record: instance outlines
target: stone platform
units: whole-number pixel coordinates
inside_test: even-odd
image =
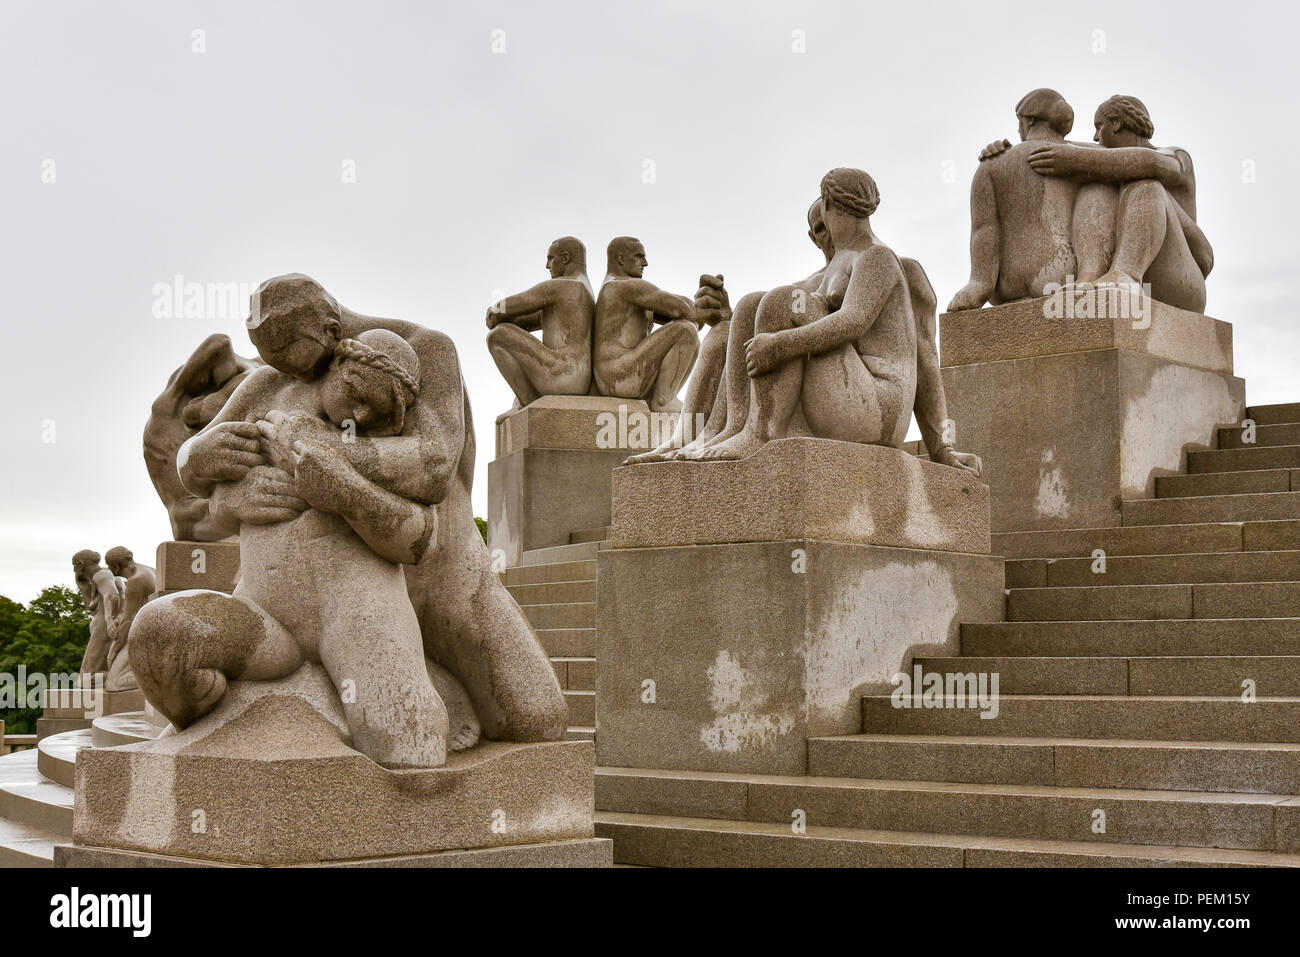
[[[234,682],[215,711],[181,732],[168,731],[149,742],[80,752],[76,764],[76,806],[69,863],[106,867],[106,852],[157,855],[199,863],[278,866],[301,864],[385,864],[404,857],[408,866],[438,866],[444,853],[516,849],[514,856],[478,859],[477,863],[569,860],[595,864],[603,853],[593,844],[593,752],[591,742],[487,743],[450,757],[442,768],[388,771],[349,747],[341,710],[322,670],[310,665],[282,682]],[[560,842],[582,842],[578,856],[555,855]]]
[[[240,551],[237,539],[218,542],[181,541],[164,541],[158,546],[156,556],[156,596],[189,589],[208,589],[229,593],[233,591],[240,578]]]
[[[1050,297],[941,316],[940,328],[943,375],[957,447],[980,455],[992,494],[992,532],[1004,532],[1120,525],[1122,501],[1154,497],[1156,478],[1179,473],[1189,452],[1210,447],[1215,427],[1239,423],[1245,411],[1244,382],[1232,375],[1231,325],[1153,301],[1100,296],[1101,318],[1052,317],[1058,306]]]
[[[523,408],[500,415],[496,421],[496,457],[488,468],[488,545],[501,558],[501,569],[518,564],[524,551],[567,544],[571,530],[610,525],[610,473],[629,456],[659,445],[659,434],[670,433],[677,415],[652,415],[644,401],[590,396],[545,396]]]
[[[660,463],[620,468],[614,475],[614,546],[599,553],[597,761],[600,766],[782,774],[807,773],[807,738],[861,731],[860,696],[891,687],[891,677],[918,655],[955,654],[960,623],[1003,619],[1003,562],[989,555],[988,489],[962,471],[916,459],[899,450],[812,439],[790,439],[771,443],[745,461],[733,463]]]

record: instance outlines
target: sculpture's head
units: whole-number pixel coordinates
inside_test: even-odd
[[[97,551],[86,549],[73,554],[72,561],[75,576],[78,581],[87,580],[98,570],[101,556]]]
[[[315,380],[328,366],[340,338],[340,308],[332,296],[316,281],[302,274],[290,274],[267,280],[254,293],[247,328],[251,339],[263,360],[279,371],[304,381]]]
[[[1018,119],[1020,137],[1022,141],[1028,138],[1030,132],[1036,124],[1046,125],[1051,131],[1061,137],[1066,136],[1072,128],[1074,120],[1074,111],[1061,94],[1054,90],[1046,88],[1038,88],[1025,95],[1016,105],[1015,112]]]
[[[133,570],[133,554],[126,546],[115,546],[105,553],[104,560],[107,566],[117,577],[129,577],[129,573]]]
[[[828,263],[834,254],[834,247],[823,216],[823,203],[820,197],[808,208],[807,217],[809,227],[808,234],[810,239],[823,253]]]
[[[1117,95],[1111,97],[1099,106],[1094,117],[1095,134],[1093,139],[1104,147],[1149,146],[1149,138],[1154,134],[1154,125],[1144,104],[1136,97]]]
[[[868,220],[879,204],[879,191],[873,179],[864,171],[851,168],[836,168],[826,174],[821,182],[822,217],[831,243],[837,248],[844,248],[846,241],[865,229],[869,229]]]
[[[559,278],[565,275],[570,268],[576,266],[585,269],[586,264],[585,247],[579,240],[573,237],[563,237],[554,241],[548,249],[546,266],[552,278]]]
[[[369,436],[397,435],[403,433],[406,411],[419,395],[419,360],[413,348],[397,334],[387,330],[376,329],[364,332],[355,339],[344,339],[339,342],[321,390],[322,405],[329,419],[342,429],[350,419],[360,433]]]
[[[648,263],[644,247],[640,241],[633,237],[617,237],[610,242],[607,251],[607,271],[610,275],[634,278],[641,278]]]

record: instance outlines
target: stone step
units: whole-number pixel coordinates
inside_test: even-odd
[[[16,823],[36,830],[62,836],[62,840],[70,840],[72,833],[74,793],[72,788],[45,777],[39,770],[39,750],[31,749],[0,757],[0,819]]]
[[[774,824],[606,812],[596,813],[596,836],[613,838],[615,863],[662,867],[996,867],[1165,867],[1300,866],[1300,855],[1226,849],[978,837],[809,826],[805,834],[794,834],[789,823]]]
[[[66,843],[68,838],[17,822],[0,818],[0,868],[47,868],[53,866],[53,848],[56,843]]]
[[[1216,656],[1228,652],[1243,656],[1300,655],[1300,619],[1273,618],[1225,619],[1182,620],[1080,621],[973,623],[961,624],[961,651],[967,655],[1002,656]]]
[[[1256,427],[1254,431],[1254,442],[1247,442],[1248,433],[1242,426],[1221,427],[1217,430],[1218,448],[1222,450],[1259,447],[1274,447],[1300,444],[1300,423],[1270,424],[1261,424],[1256,419]]]
[[[521,605],[521,609],[534,629],[562,629],[585,628],[595,629],[596,602],[569,602]]]
[[[95,719],[92,728],[92,736],[93,746],[97,748],[111,747],[151,740],[160,734],[161,730],[145,716],[143,712],[136,712],[103,716]]]
[[[1159,585],[1076,586],[1010,589],[1007,598],[1007,621],[1112,620],[1212,618],[1217,619],[1246,618],[1300,618],[1300,581],[1286,582],[1210,583]]]
[[[1282,403],[1247,407],[1247,417],[1253,420],[1259,425],[1268,425],[1294,423],[1300,422],[1300,403]]]
[[[569,708],[569,726],[574,727],[594,727],[595,723],[596,700],[594,691],[565,691],[564,696]]]
[[[1103,549],[1108,556],[1186,553],[1229,552],[1243,550],[1243,526],[1237,522],[1164,526],[1121,526],[1085,529],[1001,533],[992,535],[992,553],[1010,559],[1077,557],[1091,556],[1096,549]]]
[[[535,633],[548,656],[558,658],[574,657],[585,658],[594,658],[596,647],[596,629],[592,627],[535,627]]]
[[[596,770],[596,808],[603,812],[650,814],[683,814],[789,825],[799,811],[808,826],[1073,841],[1217,847],[1300,853],[1300,797],[1291,794],[1083,788],[1013,784],[989,784],[648,770],[619,768]],[[1098,834],[1092,830],[1099,810],[1105,814],[1105,832]]]
[[[76,753],[83,748],[94,747],[92,728],[65,732],[45,738],[38,743],[37,768],[43,776],[59,784],[69,787],[75,787],[75,771]]]
[[[580,530],[570,533],[569,540],[572,544],[591,542],[603,542],[611,539],[612,531],[611,526],[602,526],[602,527]]]
[[[521,606],[544,604],[557,604],[583,602],[594,603],[596,599],[596,582],[592,580],[580,581],[553,582],[507,586],[507,589]]]
[[[816,776],[985,783],[1054,785],[1067,787],[1213,791],[1300,794],[1300,744],[1274,743],[1110,740],[1103,739],[863,734],[808,739],[809,774]]]
[[[594,691],[596,674],[595,669],[595,659],[590,657],[552,657],[550,661],[563,690]]]
[[[585,740],[594,741],[595,737],[595,727],[581,727],[571,726],[565,732],[564,740]]]
[[[1157,477],[1155,481],[1156,499],[1295,491],[1300,490],[1300,469],[1265,469],[1256,471],[1234,471]]]
[[[1246,680],[1252,682],[1251,689],[1256,696],[1281,697],[1300,696],[1300,656],[1033,657],[1029,656],[965,657],[919,657],[914,660],[924,671],[945,674],[997,675],[999,695],[1163,695],[1223,697],[1244,694]]]
[[[524,565],[507,568],[502,574],[503,583],[509,586],[535,584],[551,582],[596,581],[597,563],[593,561],[560,562],[548,564]]]
[[[1181,498],[1129,500],[1121,503],[1121,512],[1124,526],[1170,525],[1174,524],[1239,522],[1288,519],[1300,519],[1300,491],[1188,497]]]
[[[36,730],[38,741],[50,736],[70,731],[88,729],[91,725],[93,719],[81,717],[39,717],[37,721],[37,726]]]
[[[1300,468],[1300,445],[1256,447],[1191,451],[1187,452],[1187,473],[1192,474],[1218,472]]]
[[[562,545],[523,551],[520,565],[524,566],[584,561],[595,561],[601,542],[587,542],[583,543]]]
[[[1103,572],[1093,571],[1098,562],[1091,558],[1063,559],[1022,559],[1006,562],[1006,587],[1110,586],[1117,585],[1216,583],[1225,582],[1300,581],[1300,549],[1267,551],[1135,556],[1106,556]]]
[[[863,732],[897,734],[944,734],[1021,737],[1095,737],[1149,740],[1238,741],[1300,743],[1300,697],[1263,698],[1247,703],[1239,697],[1037,696],[1001,695],[997,700],[997,717],[985,719],[980,708],[897,708],[889,695],[870,695],[862,697]]]

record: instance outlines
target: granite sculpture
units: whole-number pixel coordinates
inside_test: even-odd
[[[152,567],[136,562],[132,552],[124,546],[114,546],[104,555],[105,561],[119,586],[105,616],[110,643],[107,655],[107,673],[104,689],[111,692],[132,690],[139,687],[131,669],[127,644],[131,626],[138,612],[153,595],[156,589],[155,571]]]

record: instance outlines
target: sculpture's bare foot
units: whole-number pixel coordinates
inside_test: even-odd
[[[747,427],[728,440],[716,444],[702,451],[695,460],[704,462],[740,460],[747,457],[760,449],[766,443]]]
[[[935,460],[941,464],[963,470],[978,478],[982,476],[982,462],[978,455],[956,451],[950,448],[944,448]]]
[[[666,461],[672,456],[676,449],[671,445],[661,447],[657,449],[631,456],[623,461],[622,465],[630,465],[643,464]]]
[[[681,399],[674,397],[662,405],[657,405],[653,398],[647,399],[651,413],[664,413],[675,414],[680,413],[683,407],[683,402]]]
[[[971,281],[956,294],[947,307],[948,312],[960,311],[980,308],[988,301],[994,290],[990,285]]]
[[[1141,286],[1137,279],[1121,271],[1112,269],[1094,280],[1092,285],[1099,287],[1116,287],[1128,289],[1134,292],[1140,292]]]

